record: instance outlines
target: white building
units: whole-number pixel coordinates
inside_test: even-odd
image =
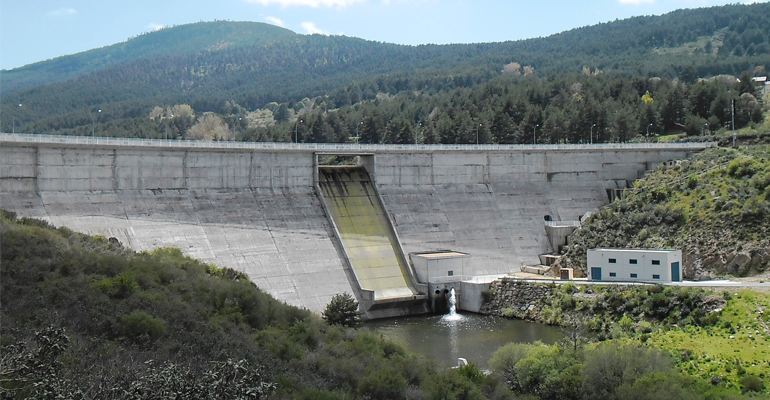
[[[681,281],[682,273],[681,274],[682,254],[681,250],[662,250],[598,248],[587,250],[587,271],[589,280],[596,281],[655,282],[664,282]]]
[[[471,270],[469,265],[470,259],[470,254],[451,251],[441,251],[414,253],[410,253],[410,258],[414,267],[418,280],[423,283],[458,282],[462,280],[466,274],[470,274]]]

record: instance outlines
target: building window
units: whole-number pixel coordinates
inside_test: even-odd
[[[638,259],[630,259],[629,262],[629,264],[636,265],[638,263],[637,260]]]
[[[609,258],[608,262],[611,264],[615,264],[616,263],[616,259],[614,258]]]
[[[637,278],[637,273],[631,273],[630,276],[632,278]]]
[[[652,260],[652,265],[660,265],[660,260]]]
[[[653,279],[660,279],[660,275],[657,274],[653,274]]]
[[[448,272],[448,276],[453,276],[453,270],[449,270]]]
[[[616,277],[616,273],[614,272],[610,272],[609,275],[611,277]]]

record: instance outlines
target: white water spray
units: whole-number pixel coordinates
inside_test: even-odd
[[[450,292],[449,305],[449,313],[443,316],[442,319],[444,321],[457,321],[462,319],[462,316],[456,313],[456,300],[455,289],[451,288]]]

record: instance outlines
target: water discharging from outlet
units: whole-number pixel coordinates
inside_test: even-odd
[[[442,321],[459,321],[463,319],[462,315],[457,314],[456,309],[456,298],[455,289],[451,288],[450,292],[449,305],[449,310],[448,314],[447,314],[442,317]]]

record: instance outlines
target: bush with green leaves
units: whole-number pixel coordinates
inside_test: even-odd
[[[341,325],[347,327],[356,327],[360,325],[360,318],[361,312],[358,310],[359,304],[351,294],[347,293],[335,294],[322,314],[323,319],[328,323],[332,325]]]

